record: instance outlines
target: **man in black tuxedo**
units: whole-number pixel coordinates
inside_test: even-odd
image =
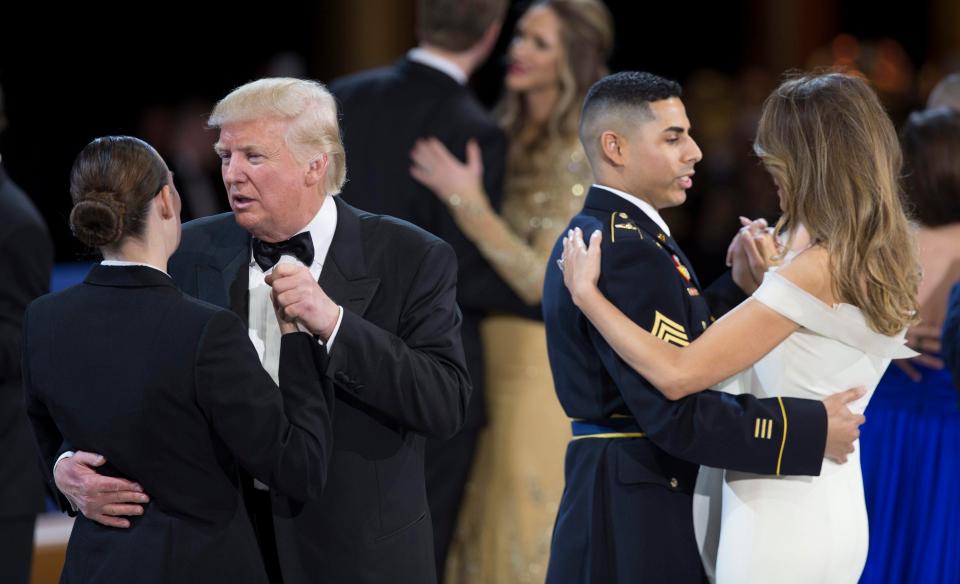
[[[499,208],[503,184],[506,143],[505,136],[466,85],[471,74],[486,60],[497,39],[506,5],[505,0],[419,0],[417,6],[419,45],[394,64],[335,80],[330,87],[341,107],[345,149],[350,160],[349,179],[341,193],[344,199],[361,208],[405,219],[440,237],[454,248],[458,262],[458,302],[463,314],[462,340],[474,391],[464,427],[451,441],[428,440],[426,471],[428,497],[433,518],[438,571],[441,575],[480,430],[484,423],[484,364],[478,324],[490,312],[520,313],[539,319],[539,311],[524,304],[497,275],[455,223],[448,209],[431,191],[410,176],[410,152],[418,139],[434,135],[452,152],[463,160],[468,139],[478,140],[484,161],[483,183],[494,208]]]
[[[20,373],[21,332],[23,313],[31,301],[49,290],[54,253],[52,244],[43,219],[28,197],[7,175],[0,165],[0,292],[0,478],[0,553],[0,573],[4,582],[25,583],[29,581],[36,515],[43,510],[43,482],[33,438],[27,422]],[[5,121],[0,92],[0,133],[4,129]]]
[[[317,502],[291,500],[250,481],[246,496],[271,582],[429,583],[436,580],[430,515],[426,500],[423,466],[425,436],[445,438],[455,434],[464,421],[470,391],[460,338],[460,314],[456,305],[456,257],[445,242],[408,223],[355,209],[336,196],[345,179],[345,161],[333,97],[318,83],[294,79],[261,79],[236,89],[218,103],[208,123],[221,130],[216,149],[222,161],[222,175],[233,212],[192,221],[184,227],[182,244],[170,263],[170,273],[184,291],[216,305],[230,307],[248,323],[250,337],[269,373],[276,374],[276,333],[269,325],[273,296],[291,318],[299,319],[329,351],[329,365],[317,375],[326,375],[335,383],[334,450],[323,495]],[[82,496],[85,481],[77,478],[82,469],[69,458],[56,465],[57,486]],[[295,255],[303,264],[277,263],[282,255]]]

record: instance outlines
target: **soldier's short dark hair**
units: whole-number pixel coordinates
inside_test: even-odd
[[[580,124],[580,139],[588,158],[592,165],[599,160],[598,143],[600,134],[615,125],[621,128],[634,121],[646,121],[654,118],[649,103],[682,96],[682,89],[679,83],[647,72],[625,71],[606,76],[593,84],[586,96],[583,107]]]
[[[629,107],[642,111],[648,118],[652,116],[649,103],[683,95],[680,83],[647,72],[625,71],[606,76],[595,83],[588,92],[585,99],[582,115],[582,119],[586,118],[591,111],[613,107]]]

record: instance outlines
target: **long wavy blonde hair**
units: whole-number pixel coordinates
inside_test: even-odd
[[[561,56],[559,70],[559,96],[545,124],[530,143],[522,144],[516,139],[529,121],[522,94],[506,89],[495,109],[495,114],[501,126],[511,139],[508,165],[517,170],[538,170],[553,159],[554,146],[566,147],[570,142],[578,139],[580,113],[585,95],[592,84],[607,74],[606,62],[613,47],[613,22],[609,11],[600,0],[537,0],[527,10],[541,6],[551,9],[561,21]]]
[[[903,162],[895,128],[875,94],[864,79],[837,73],[797,76],[784,82],[765,102],[753,149],[781,188],[783,213],[776,227],[777,234],[803,224],[814,242],[826,248],[829,256],[833,290],[839,299],[859,307],[873,331],[894,336],[916,320],[920,271],[914,231],[905,213],[898,182]]]

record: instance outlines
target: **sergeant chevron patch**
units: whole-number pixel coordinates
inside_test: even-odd
[[[655,319],[651,331],[653,335],[667,342],[683,347],[689,345],[689,340],[684,327],[673,321],[658,311],[655,311]]]

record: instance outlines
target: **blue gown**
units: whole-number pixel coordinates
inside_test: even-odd
[[[862,467],[870,530],[868,559],[860,582],[864,584],[930,582],[960,582],[960,412],[957,393],[949,372],[918,367],[922,375],[921,382],[913,382],[898,367],[891,365],[882,379],[865,414],[867,421],[862,430],[860,442]]]

